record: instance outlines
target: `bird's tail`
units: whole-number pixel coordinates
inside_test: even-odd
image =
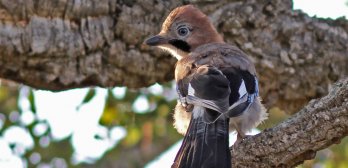
[[[198,117],[192,117],[190,123],[188,130],[184,138],[183,142],[179,151],[177,154],[172,168],[231,168],[231,155],[229,149],[229,119],[224,117],[219,117],[215,122],[211,123],[205,122],[203,116],[201,115]],[[197,112],[206,114],[206,110],[210,110],[202,107],[194,107],[193,113]]]

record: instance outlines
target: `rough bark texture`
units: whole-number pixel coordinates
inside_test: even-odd
[[[232,159],[233,167],[243,167],[247,168],[254,167],[262,168],[265,167],[293,167],[315,157],[317,151],[326,148],[335,143],[339,143],[341,139],[348,135],[348,78],[347,78],[334,84],[328,95],[320,99],[313,100],[300,111],[289,119],[272,128],[266,130],[261,133],[243,141],[237,146],[236,150],[232,150]]]
[[[131,1],[101,0],[80,1],[52,0],[48,1],[44,0],[2,0],[0,4],[0,77],[23,83],[39,89],[60,90],[89,86],[96,86],[109,87],[119,85],[131,87],[143,87],[157,82],[170,81],[173,77],[173,67],[175,60],[168,55],[164,55],[149,50],[141,49],[142,41],[147,35],[155,33],[160,28],[159,24],[166,8],[160,3],[156,5],[152,1],[135,4]],[[168,3],[173,7],[180,4],[173,5],[174,1]],[[158,11],[154,14],[148,14],[152,11]]]
[[[79,87],[92,86],[110,87],[118,85],[122,85],[134,88],[147,86],[156,82],[170,81],[173,77],[174,58],[155,49],[141,44],[145,38],[158,32],[162,22],[172,8],[189,2],[183,1],[152,1],[94,0],[85,1],[79,0],[72,1],[62,0],[1,0],[0,5],[0,77],[23,83],[39,89],[62,90]],[[268,106],[276,105],[280,107],[286,107],[287,111],[292,112],[298,109],[311,99],[325,95],[330,84],[348,74],[348,55],[348,24],[345,19],[331,20],[311,18],[299,11],[293,11],[291,0],[275,1],[260,0],[234,1],[204,1],[197,0],[190,2],[196,4],[206,13],[210,16],[227,42],[236,45],[248,53],[255,60],[261,81],[261,94]]]
[[[348,76],[348,22],[343,18],[335,20],[312,18],[299,11],[293,11],[291,0],[276,1],[262,0],[229,1],[197,0],[191,2],[170,0],[164,1],[151,0],[147,1],[109,0],[0,0],[0,78],[8,79],[41,89],[56,90],[63,90],[80,87],[93,86],[111,87],[119,85],[135,88],[148,86],[156,82],[164,82],[173,79],[174,58],[153,48],[142,45],[143,39],[158,32],[161,24],[171,9],[186,3],[194,3],[210,16],[212,20],[227,42],[238,46],[252,57],[259,73],[261,86],[261,95],[268,107],[277,106],[291,113],[296,111],[310,100],[325,95],[333,82]],[[250,139],[243,142],[233,154],[233,164],[242,167],[268,166],[290,167],[314,156],[315,151],[326,147],[347,134],[347,95],[347,79],[328,96],[312,102],[291,119]]]

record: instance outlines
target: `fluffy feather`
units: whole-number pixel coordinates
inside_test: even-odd
[[[178,59],[175,70],[175,77],[177,84],[177,89],[179,96],[179,100],[174,113],[174,126],[180,133],[185,135],[183,143],[179,151],[172,167],[230,167],[230,155],[228,147],[228,123],[230,123],[230,127],[238,132],[238,142],[244,138],[246,132],[255,127],[267,118],[267,113],[258,96],[258,85],[255,68],[252,61],[246,54],[236,47],[225,43],[210,21],[208,17],[192,5],[186,5],[173,10],[166,19],[159,34],[150,38],[145,41],[146,44],[159,47],[168,51]]]

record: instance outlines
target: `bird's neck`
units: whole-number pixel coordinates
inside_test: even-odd
[[[188,56],[190,54],[179,49],[177,49],[173,47],[163,46],[158,46],[161,48],[167,51],[178,60],[182,60],[181,59]]]
[[[171,55],[175,57],[178,61],[185,57],[186,57],[190,54],[189,53],[178,51],[172,51],[174,50],[170,51]]]

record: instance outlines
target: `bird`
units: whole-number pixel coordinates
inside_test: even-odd
[[[160,31],[157,35],[150,37],[143,42],[150,46],[155,46],[167,51],[177,59],[175,70],[176,89],[178,94],[178,101],[174,111],[174,126],[178,132],[184,135],[184,139],[171,167],[174,168],[219,167],[223,168],[231,167],[231,156],[228,141],[229,131],[235,130],[237,133],[237,140],[235,145],[239,143],[247,137],[246,132],[255,127],[265,120],[268,116],[266,109],[262,103],[259,94],[258,80],[254,64],[248,55],[234,45],[227,44],[206,15],[193,5],[185,5],[176,8],[170,12],[163,23]]]

